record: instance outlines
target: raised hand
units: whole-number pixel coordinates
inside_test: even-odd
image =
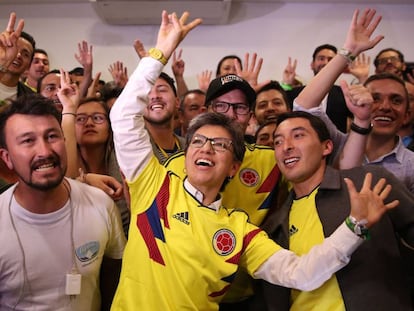
[[[100,97],[101,95],[99,92],[99,82],[101,74],[101,72],[97,72],[99,73],[96,73],[94,78],[93,78],[92,82],[89,87],[87,93],[87,97]]]
[[[259,58],[257,61],[257,53],[253,53],[251,59],[250,58],[250,54],[246,52],[243,65],[243,69],[241,69],[240,65],[235,58],[234,62],[235,66],[237,75],[241,77],[245,80],[256,90],[258,87],[258,78],[263,62],[263,58]]]
[[[348,72],[357,78],[360,84],[363,84],[368,77],[370,68],[371,58],[370,56],[366,56],[365,53],[361,53],[348,67]]]
[[[382,178],[371,188],[372,178],[372,174],[367,172],[361,190],[358,192],[355,187],[354,183],[350,179],[346,178],[344,180],[347,185],[350,198],[351,207],[351,211],[350,215],[359,221],[365,220],[368,228],[380,220],[383,214],[390,209],[395,208],[399,203],[398,199],[386,204],[384,202],[388,196],[391,190],[391,185],[386,184],[386,180]]]
[[[291,86],[295,84],[297,61],[296,59],[295,59],[292,64],[292,60],[291,57],[288,57],[288,62],[283,72],[282,81],[282,82]]]
[[[353,114],[355,119],[354,121],[358,126],[366,128],[370,125],[371,119],[371,107],[373,102],[373,98],[370,91],[365,87],[361,85],[348,85],[346,81],[341,81],[340,85],[343,92],[347,107]]]
[[[175,77],[183,77],[184,72],[185,68],[185,63],[183,59],[182,58],[182,49],[180,49],[177,55],[176,51],[173,52],[173,61],[171,66],[172,70],[173,73]]]
[[[117,86],[122,88],[125,87],[126,83],[128,82],[128,78],[127,67],[124,67],[123,63],[121,61],[117,61],[115,62],[109,66],[108,70],[112,76],[113,80]]]
[[[79,88],[75,83],[71,83],[70,74],[66,71],[60,68],[60,87],[57,93],[57,95],[63,107],[63,113],[67,112],[72,113],[76,113],[77,108],[80,100]]]
[[[15,58],[18,52],[17,45],[18,38],[19,38],[24,27],[24,20],[20,20],[15,29],[16,19],[16,15],[13,11],[10,15],[8,24],[6,28],[0,35],[0,72],[6,72],[8,67],[12,62]]]
[[[382,17],[380,16],[375,17],[376,11],[373,9],[366,9],[359,18],[359,10],[355,10],[350,26],[348,30],[347,36],[343,47],[351,52],[355,56],[359,55],[360,53],[364,51],[372,48],[380,42],[385,36],[379,35],[372,39],[370,38],[380,22]]]
[[[148,56],[148,53],[145,48],[142,42],[141,41],[137,39],[138,40],[135,40],[133,45],[135,50],[137,54],[140,59],[144,57]]]
[[[169,59],[173,52],[181,41],[185,38],[189,31],[190,31],[202,22],[201,18],[198,18],[187,24],[187,20],[189,16],[189,12],[184,12],[178,20],[176,13],[169,14],[164,10],[162,13],[162,19],[157,39],[156,48],[162,51],[166,59]]]
[[[212,75],[212,71],[210,70],[205,70],[198,74],[197,77],[199,88],[199,89],[205,92],[206,92],[210,83]]]
[[[85,71],[90,70],[90,72],[92,72],[93,58],[92,49],[93,51],[93,46],[91,45],[89,46],[87,41],[84,40],[80,43],[78,43],[78,54],[75,54],[75,59],[81,64]]]

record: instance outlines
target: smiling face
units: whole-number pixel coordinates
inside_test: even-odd
[[[299,197],[309,194],[322,180],[326,165],[326,158],[332,151],[332,142],[328,140],[321,142],[316,131],[308,120],[304,118],[291,118],[285,120],[278,125],[275,132],[274,141],[275,156],[278,165],[282,173],[293,185],[296,195]]]
[[[152,88],[148,96],[149,98],[149,103],[144,113],[144,117],[145,121],[153,125],[170,124],[174,117],[179,106],[179,99],[175,95],[170,85],[162,78],[158,78]]]
[[[32,59],[33,51],[33,47],[30,42],[25,39],[21,37],[20,37],[17,42],[18,53],[12,63],[9,65],[8,70],[11,73],[15,75],[22,75],[29,67]]]
[[[404,86],[392,79],[383,79],[381,80],[374,80],[368,83],[366,86],[371,93],[374,100],[372,107],[372,117],[373,131],[370,135],[387,136],[393,139],[400,128],[409,117],[407,107],[408,109],[407,95]]]
[[[78,117],[83,117],[87,118],[85,123],[81,125],[81,122],[76,122],[75,131],[76,129],[76,137],[77,143],[81,146],[89,146],[106,145],[107,141],[109,137],[110,130],[109,123],[106,110],[102,106],[99,102],[92,101],[80,105],[77,110],[77,120],[82,119]],[[100,122],[103,118],[103,123],[95,123],[97,119]]]
[[[48,56],[42,53],[35,53],[28,72],[28,78],[29,76],[32,80],[36,81],[42,77],[48,72],[49,72],[49,63]]]
[[[234,160],[233,149],[231,145],[229,149],[223,150],[218,150],[214,148],[212,143],[209,139],[201,148],[198,144],[193,144],[191,139],[186,152],[185,162],[188,179],[191,184],[206,195],[212,193],[217,195],[226,177],[235,175],[240,165],[239,163]],[[210,138],[223,138],[227,141],[231,141],[232,138],[229,132],[221,126],[215,125],[205,125],[196,130],[193,136],[193,139],[198,135]]]
[[[311,63],[311,68],[315,75],[325,66],[336,56],[336,54],[333,50],[329,49],[321,49],[315,56],[315,57]]]
[[[52,116],[39,116],[16,114],[7,119],[4,132],[6,140],[7,149],[0,149],[2,159],[5,161],[9,169],[14,169],[20,181],[19,187],[25,187],[45,191],[52,189],[58,186],[62,181],[66,172],[67,162],[63,133],[57,120]]]
[[[386,51],[385,51],[379,55],[378,56],[376,60],[376,67],[375,71],[377,75],[379,73],[388,72],[394,74],[402,78],[403,74],[404,71],[406,66],[404,62],[402,62],[400,57],[398,53],[394,51],[390,50]]]
[[[276,121],[277,117],[282,113],[289,111],[288,106],[283,97],[282,93],[275,89],[271,89],[266,91],[261,92],[257,95],[255,109],[254,113],[257,120],[259,124],[263,124],[270,121]]]
[[[208,106],[208,110],[211,112],[217,112],[213,107],[215,103],[223,102],[233,104],[237,104],[245,106],[248,112],[249,108],[249,104],[245,94],[239,89],[234,89],[212,100],[213,104]],[[235,110],[232,105],[226,112],[220,113],[225,115],[231,119],[235,120],[241,127],[245,131],[248,125],[249,120],[251,115],[250,111],[245,114],[237,114]]]

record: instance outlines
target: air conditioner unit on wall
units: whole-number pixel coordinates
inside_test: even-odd
[[[180,15],[185,11],[189,11],[192,17],[202,17],[204,25],[209,24],[226,24],[229,19],[231,4],[231,0],[186,0],[182,1],[170,0],[155,0],[151,1],[131,0],[90,0],[94,8],[101,19],[110,24],[119,25],[159,25],[161,18],[161,14],[162,10],[167,10],[167,12],[175,12]]]

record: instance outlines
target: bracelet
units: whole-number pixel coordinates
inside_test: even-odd
[[[6,66],[0,64],[0,72],[4,73],[8,72],[8,70]]]
[[[370,236],[369,229],[366,227],[367,221],[366,219],[361,219],[363,220],[358,221],[353,217],[352,216],[348,216],[345,220],[345,222],[349,229],[356,234],[356,235],[365,240],[369,240]]]
[[[283,82],[279,82],[279,85],[286,91],[291,91],[293,88],[291,85]]]
[[[353,122],[352,121],[350,128],[353,131],[361,135],[368,135],[372,130],[372,124],[367,128],[363,128],[357,125]]]
[[[61,116],[66,115],[71,115],[75,117],[76,117],[76,113],[66,112],[61,114],[63,115]]]

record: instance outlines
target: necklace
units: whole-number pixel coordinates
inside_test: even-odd
[[[174,145],[173,149],[164,149],[161,147],[156,143],[155,144],[160,152],[161,152],[164,158],[168,158],[170,154],[171,154],[179,150],[180,149],[180,145],[178,140],[176,136],[174,134]]]
[[[81,275],[79,274],[76,260],[74,239],[73,230],[74,226],[73,215],[73,210],[70,190],[66,180],[64,180],[63,183],[68,196],[68,205],[70,212],[70,237],[71,241],[72,263],[72,269],[70,273],[66,275],[66,294],[73,298],[75,295],[80,294],[80,287]],[[21,238],[18,232],[13,216],[11,209],[12,202],[14,195],[14,191],[10,198],[8,206],[8,210],[11,223],[12,227],[17,239],[20,251],[22,255],[23,277],[23,284],[20,290],[19,296],[13,308],[14,311],[23,298],[25,291],[26,286],[29,295],[33,296],[32,290],[27,271],[26,256]],[[68,293],[68,287],[73,290]],[[69,278],[69,283],[71,284],[68,285],[68,276]],[[76,290],[72,289],[76,286]]]

